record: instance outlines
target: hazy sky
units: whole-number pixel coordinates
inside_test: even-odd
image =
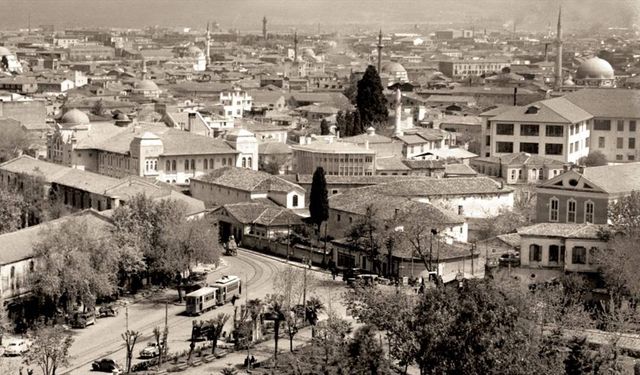
[[[427,24],[435,22],[466,22],[483,27],[482,23],[490,21],[494,24],[507,26],[515,20],[519,29],[546,29],[548,24],[555,25],[558,5],[562,1],[567,29],[590,28],[594,25],[613,26],[630,26],[635,23],[640,24],[640,0],[0,0],[0,28],[7,29],[26,27],[30,13],[32,25],[51,24],[58,26],[85,26],[142,27],[151,25],[204,27],[207,21],[216,20],[224,28],[234,27],[243,30],[260,30],[262,16],[266,15],[273,30],[284,29],[294,25],[325,26],[328,31],[333,25],[350,24],[385,27],[394,24]]]

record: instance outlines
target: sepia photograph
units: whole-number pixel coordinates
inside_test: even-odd
[[[640,375],[640,113],[640,0],[0,0],[0,375],[473,375]]]

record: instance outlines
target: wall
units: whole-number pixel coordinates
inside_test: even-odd
[[[266,198],[266,194],[264,195],[252,194],[251,192],[243,191],[222,186],[217,185],[210,183],[197,180],[190,180],[190,192],[192,197],[208,203],[212,203],[217,205],[221,205],[242,202],[247,202],[253,199]]]
[[[609,118],[599,117],[590,121],[590,128],[591,132],[590,145],[590,150],[597,150],[603,153],[609,162],[633,162],[639,160],[638,150],[640,146],[637,134],[640,130],[640,118]],[[602,120],[611,120],[611,127],[609,131],[603,130],[595,130],[593,126],[595,119]],[[623,138],[622,148],[617,148],[617,137]],[[635,148],[629,148],[629,138],[635,139]],[[599,140],[600,136],[604,138],[604,147],[600,147]],[[618,130],[618,121],[622,121],[623,131]],[[635,131],[631,130],[631,122],[635,123]]]
[[[558,222],[563,223],[567,222],[567,201],[572,198],[576,201],[576,223],[584,223],[585,202],[590,201],[594,203],[594,224],[607,224],[608,220],[608,199],[606,194],[591,193],[579,192],[567,190],[565,191],[559,190],[555,192],[538,191],[536,201],[536,222],[550,222],[550,199],[554,197],[559,200],[559,209]]]
[[[485,218],[495,216],[504,208],[513,208],[514,200],[513,192],[506,192],[502,194],[458,196],[449,196],[433,198],[415,199],[418,201],[428,202],[446,209],[455,214],[470,218]]]
[[[12,263],[6,264],[0,266],[0,292],[3,299],[9,299],[28,292],[30,289],[27,284],[33,260],[29,258]],[[14,270],[14,276],[12,279],[11,275],[12,267]],[[27,248],[25,251],[29,251]]]

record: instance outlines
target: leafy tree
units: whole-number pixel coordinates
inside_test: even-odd
[[[603,166],[608,164],[606,157],[602,152],[597,150],[592,150],[594,151],[590,151],[588,155],[584,157],[581,157],[578,161],[578,165],[582,165],[588,167]]]
[[[230,315],[223,313],[219,313],[216,317],[207,321],[210,328],[210,336],[209,338],[212,344],[212,354],[215,354],[215,348],[216,350],[218,340],[222,334],[225,324],[230,320]]]
[[[355,374],[391,374],[390,365],[385,356],[384,351],[376,335],[376,331],[374,327],[370,325],[366,325],[361,327],[354,332],[354,337],[348,342],[346,350],[348,359],[345,367],[348,369],[348,373]]]
[[[91,109],[91,113],[98,116],[102,116],[104,114],[105,110],[104,104],[101,98],[100,100],[95,101],[94,104]]]
[[[326,119],[322,119],[320,125],[320,131],[321,135],[328,135],[330,134],[330,130],[328,121]]]
[[[126,373],[130,373],[131,369],[134,348],[138,338],[140,337],[140,333],[136,331],[126,330],[121,336],[125,342],[126,356]]]
[[[35,335],[35,339],[29,351],[26,355],[27,360],[41,368],[43,375],[55,375],[58,369],[68,364],[69,349],[73,341],[73,337],[69,334],[59,325],[54,327],[42,327],[37,330]]]
[[[8,190],[0,189],[0,234],[15,231],[21,228],[23,207],[26,205],[22,196],[9,191]]]
[[[2,137],[0,137],[0,163],[10,160],[29,150],[33,141],[31,136],[23,129],[19,123],[17,124],[10,123],[2,127]]]
[[[518,228],[525,226],[531,223],[525,215],[517,210],[502,208],[496,216],[481,219],[479,222],[478,239],[482,240],[494,237],[498,235],[510,233],[515,233]]]
[[[329,210],[327,186],[324,169],[322,167],[318,167],[315,171],[313,175],[309,200],[310,222],[317,226],[318,238],[320,237],[322,223],[328,219],[329,215]],[[323,254],[323,264],[325,259],[326,254]]]
[[[260,167],[260,171],[261,170],[268,173],[274,175],[280,175],[282,170],[287,170],[290,159],[290,155],[277,155],[269,157]]]
[[[566,375],[576,375],[591,374],[593,369],[592,357],[587,346],[586,337],[575,337],[570,340],[568,347],[569,351],[565,363]]]
[[[34,257],[38,259],[37,271],[32,274],[32,287],[35,294],[62,305],[66,311],[75,302],[82,302],[85,307],[93,308],[97,298],[111,295],[116,291],[118,249],[114,247],[108,235],[106,228],[96,228],[90,227],[84,222],[78,219],[73,219],[55,226],[46,227],[41,241],[34,246]]]
[[[362,249],[366,252],[368,258],[373,267],[373,272],[380,273],[380,250],[385,237],[383,232],[384,224],[380,219],[375,205],[367,205],[365,214],[358,218],[349,230],[348,237],[351,243],[355,246]]]
[[[369,65],[366,70],[362,78],[357,85],[357,95],[356,100],[358,113],[363,127],[373,126],[378,127],[386,125],[388,118],[387,100],[383,93],[383,89],[381,81],[377,71],[373,65]]]
[[[280,332],[281,325],[286,319],[286,312],[285,299],[283,295],[277,294],[266,295],[265,301],[266,303],[267,316],[274,322],[274,359],[277,363],[278,353],[278,344]]]

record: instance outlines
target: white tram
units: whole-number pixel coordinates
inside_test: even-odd
[[[238,298],[241,296],[242,288],[242,284],[241,280],[238,276],[226,275],[213,284],[206,287],[201,288],[186,295],[186,315],[199,315],[229,301],[235,296]]]

